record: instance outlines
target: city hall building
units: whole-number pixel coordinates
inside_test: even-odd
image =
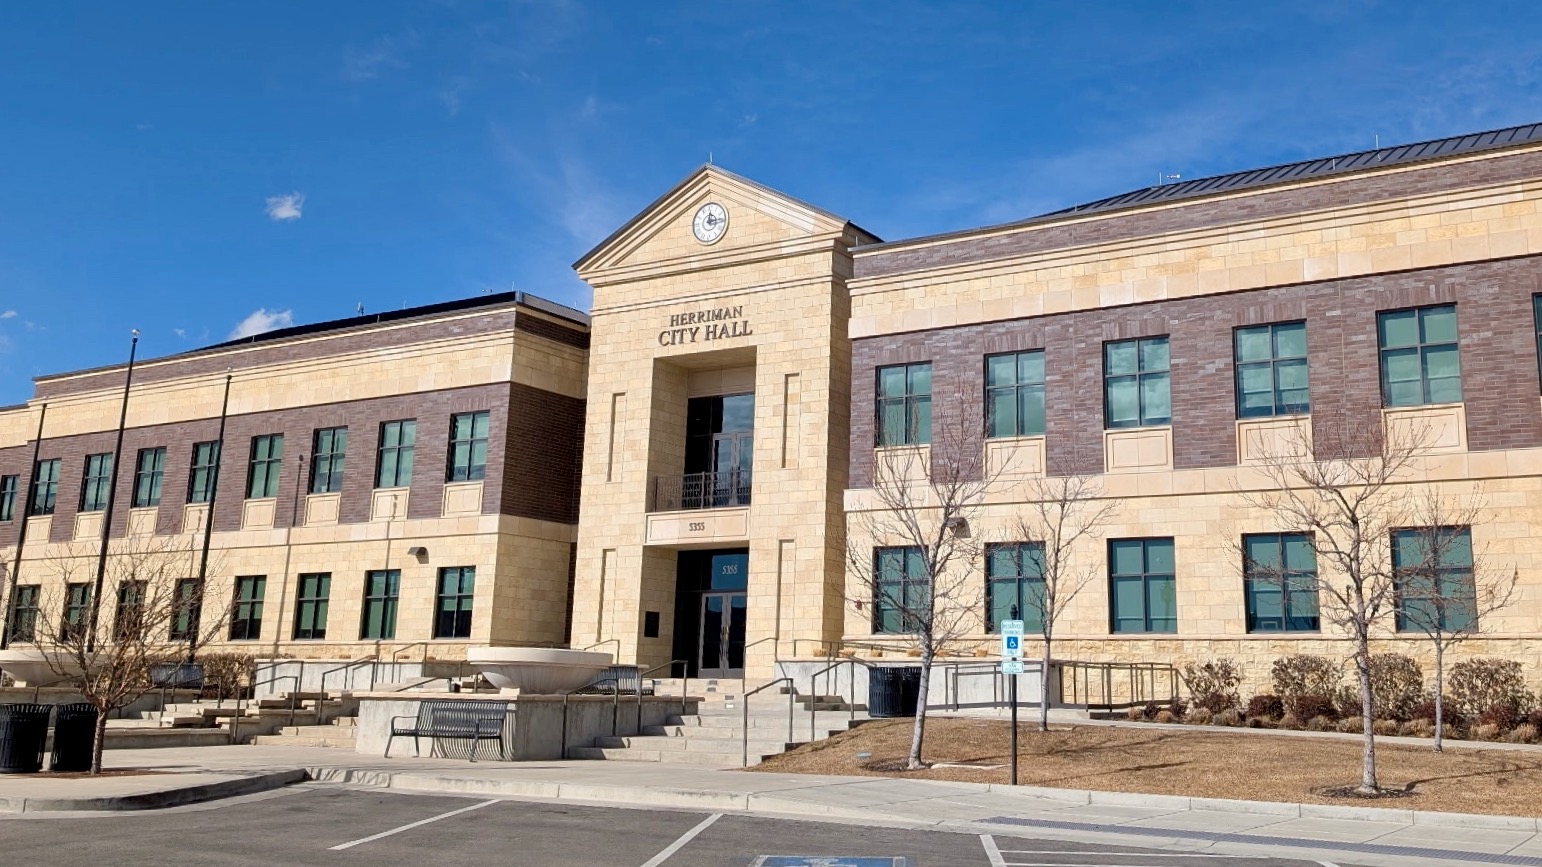
[[[973,592],[956,599],[968,621],[957,651],[972,654],[1036,585],[1017,523],[1033,478],[1074,468],[1092,474],[1110,515],[1072,554],[1093,577],[1059,622],[1057,656],[1072,660],[1168,662],[1234,656],[1257,678],[1284,652],[1344,653],[1344,644],[1315,599],[1247,573],[1241,550],[1300,574],[1317,570],[1306,545],[1256,500],[1259,462],[1293,434],[1345,416],[1428,437],[1408,486],[1483,497],[1483,519],[1457,529],[1472,553],[1444,564],[1458,580],[1476,560],[1519,576],[1515,603],[1486,617],[1463,653],[1504,655],[1542,667],[1542,382],[1538,382],[1542,327],[1542,126],[1529,126],[1156,186],[1005,225],[885,242],[847,219],[710,165],[693,172],[574,265],[595,292],[588,316],[525,296],[500,296],[294,329],[139,365],[130,394],[112,537],[194,534],[212,509],[198,480],[218,466],[211,541],[221,556],[207,586],[236,602],[227,641],[263,655],[352,658],[366,646],[453,658],[468,644],[558,644],[606,649],[647,668],[680,661],[692,675],[767,679],[779,660],[904,654],[903,624],[849,564],[869,564],[897,587],[923,581],[901,539],[868,537],[876,468],[895,460],[937,467],[944,431],[992,483],[966,521],[984,556],[958,565]],[[121,404],[124,369],[44,376],[28,405],[0,410],[0,541],[13,635],[32,618],[65,616],[72,590],[46,590],[63,545],[100,538],[101,486]],[[1388,612],[1378,645],[1423,657],[1425,644]],[[230,392],[223,439],[215,436],[228,369]]]

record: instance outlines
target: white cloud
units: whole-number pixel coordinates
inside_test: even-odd
[[[172,330],[178,338],[184,339],[188,338],[185,329],[180,328],[176,328]]]
[[[14,318],[18,316],[17,310],[11,309],[7,309],[0,313],[0,320],[5,320]]]
[[[279,222],[301,219],[305,198],[303,194],[297,191],[291,193],[267,197],[265,211],[271,220]]]
[[[416,42],[413,34],[408,34],[406,38],[399,40],[388,36],[378,38],[369,47],[361,49],[350,46],[345,52],[342,75],[345,80],[353,82],[363,82],[378,77],[383,70],[389,68],[401,68],[407,66],[401,56],[404,47],[410,47]]]
[[[243,339],[278,329],[290,327],[294,325],[292,310],[269,310],[265,308],[258,308],[236,325],[227,338],[229,340]]]

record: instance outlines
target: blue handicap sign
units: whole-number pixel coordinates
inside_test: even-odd
[[[1017,650],[1020,646],[1020,636],[1006,636],[1005,640],[1007,649],[1012,650]]]
[[[755,861],[753,867],[908,867],[908,861],[905,857],[837,856],[808,856],[766,855]]]

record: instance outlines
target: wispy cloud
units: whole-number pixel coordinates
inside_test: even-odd
[[[226,338],[230,340],[242,339],[278,329],[291,327],[294,323],[292,310],[269,310],[265,308],[259,308],[240,321]]]
[[[18,316],[18,312],[13,309],[8,309],[0,312],[0,320],[6,320],[15,318]]]
[[[276,222],[283,222],[301,219],[305,196],[297,191],[289,193],[266,198],[265,212],[270,219]]]
[[[173,334],[180,339],[187,339],[187,333],[185,329],[181,328],[173,328]]]
[[[379,38],[364,48],[350,46],[345,51],[342,73],[344,79],[351,82],[362,82],[377,78],[384,70],[405,67],[406,63],[402,57],[403,50],[412,43],[413,39],[410,35],[404,39],[385,36]]]

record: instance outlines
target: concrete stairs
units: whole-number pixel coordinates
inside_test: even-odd
[[[264,745],[327,747],[354,750],[357,742],[357,718],[353,716],[342,716],[332,719],[329,724],[285,726],[276,734],[257,736],[251,739],[251,744]]]

